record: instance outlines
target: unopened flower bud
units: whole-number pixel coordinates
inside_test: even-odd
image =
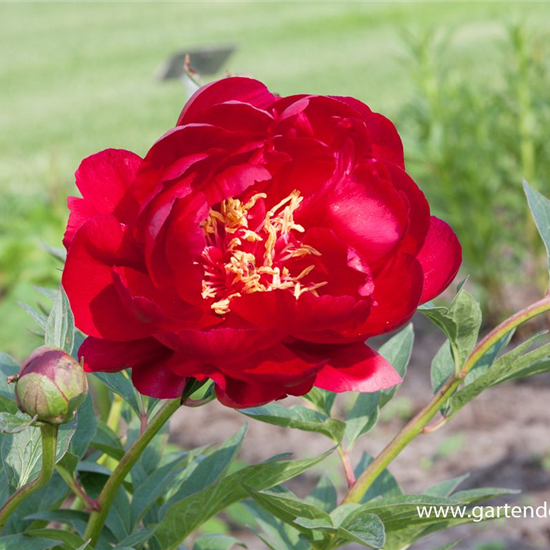
[[[28,358],[22,368],[16,383],[15,392],[17,403],[21,411],[25,412],[39,421],[52,424],[62,424],[71,420],[76,410],[82,403],[86,397],[88,390],[87,378],[80,364],[64,351],[48,346],[42,346],[34,351]]]

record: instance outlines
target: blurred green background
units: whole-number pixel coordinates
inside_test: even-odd
[[[254,75],[280,95],[301,92],[354,95],[394,120],[405,141],[409,171],[425,191],[437,212],[451,222],[464,244],[466,259],[465,273],[470,272],[490,319],[512,306],[504,280],[529,279],[528,292],[537,285],[538,264],[530,244],[532,231],[521,194],[522,175],[544,192],[550,191],[550,172],[545,132],[549,120],[547,98],[550,81],[547,69],[550,5],[538,3],[401,2],[355,3],[333,2],[39,3],[0,3],[0,349],[21,358],[34,344],[29,332],[32,322],[16,304],[19,299],[34,304],[40,297],[31,284],[50,286],[59,279],[59,264],[41,248],[40,241],[59,248],[67,216],[65,197],[74,192],[73,174],[81,159],[105,147],[128,148],[142,155],[160,135],[173,125],[186,97],[180,81],[158,82],[153,73],[166,58],[178,50],[232,42],[239,48],[226,66],[229,71]]]

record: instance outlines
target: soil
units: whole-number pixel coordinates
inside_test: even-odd
[[[390,469],[406,493],[422,492],[435,483],[470,472],[470,477],[463,482],[461,489],[480,487],[502,487],[520,490],[520,494],[505,497],[490,503],[537,506],[550,501],[550,441],[549,434],[550,376],[539,376],[523,382],[504,384],[481,395],[458,414],[450,424],[431,434],[418,437],[393,463]],[[202,408],[182,410],[173,420],[171,427],[173,440],[186,448],[220,442],[230,436],[244,423],[250,424],[241,455],[247,463],[256,463],[283,452],[292,452],[295,457],[318,455],[332,446],[324,436],[272,426],[251,420],[214,402]],[[444,338],[420,316],[414,320],[416,340],[412,358],[406,378],[396,397],[386,408],[376,429],[361,439],[354,450],[352,460],[355,464],[363,451],[376,456],[411,416],[431,398],[429,371],[431,360]],[[466,525],[443,533],[433,535],[418,543],[414,548],[428,550],[462,538],[459,550],[529,550],[550,548],[550,519],[525,518]],[[312,489],[319,476],[319,471],[306,474],[288,484],[299,496],[304,496]],[[235,534],[247,544],[250,550],[265,550],[265,545],[251,533],[242,530]],[[324,465],[325,470],[340,471],[339,463],[335,457]],[[293,399],[283,401],[291,405]],[[359,547],[348,545],[349,550]]]

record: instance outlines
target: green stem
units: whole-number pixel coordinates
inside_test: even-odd
[[[412,440],[422,433],[430,421],[438,412],[442,406],[454,393],[462,383],[468,373],[491,347],[509,332],[523,323],[540,314],[550,310],[550,294],[542,299],[515,314],[499,325],[478,343],[464,364],[459,373],[453,374],[425,407],[411,420],[407,424],[366,469],[349,490],[342,504],[355,503],[360,503],[367,491],[378,477]]]
[[[45,424],[40,427],[42,443],[42,467],[39,476],[31,482],[18,489],[2,507],[0,510],[0,531],[3,529],[11,515],[17,508],[28,496],[46,485],[50,480],[55,470],[57,443],[58,425]]]
[[[114,498],[119,488],[147,446],[172,415],[180,406],[180,399],[167,401],[143,432],[127,451],[121,460],[103,488],[97,500],[100,510],[93,512],[90,516],[83,540],[91,539],[91,546],[93,549],[98,540],[107,517]]]

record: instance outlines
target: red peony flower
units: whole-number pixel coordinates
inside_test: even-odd
[[[89,336],[80,349],[87,371],[117,371],[130,366],[135,387],[143,394],[164,398],[180,397],[188,377],[214,380],[219,401],[231,407],[256,406],[289,395],[303,395],[314,386],[337,392],[348,391],[372,392],[398,384],[401,379],[388,362],[363,343],[367,338],[397,329],[411,318],[418,305],[440,294],[453,280],[461,262],[461,246],[449,226],[432,215],[422,192],[404,170],[402,143],[392,123],[352,97],[301,96],[274,97],[261,82],[234,76],[203,87],[188,102],[174,127],[154,144],[143,160],[129,151],[107,150],[85,159],[75,175],[83,198],[69,198],[71,213],[64,242],[68,252],[63,281],[79,328]]]

